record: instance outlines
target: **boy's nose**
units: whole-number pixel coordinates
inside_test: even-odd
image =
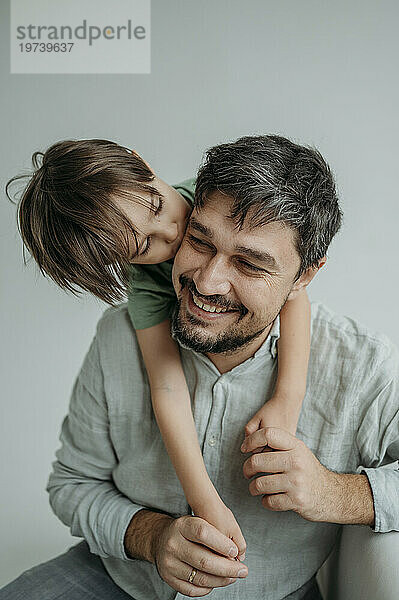
[[[171,243],[175,241],[177,237],[178,233],[177,223],[170,223],[168,226],[163,229],[163,236],[165,240],[166,241]]]

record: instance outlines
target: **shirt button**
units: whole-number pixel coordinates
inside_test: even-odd
[[[216,444],[216,440],[214,436],[212,436],[209,441],[209,443],[208,441],[209,446],[214,447]]]

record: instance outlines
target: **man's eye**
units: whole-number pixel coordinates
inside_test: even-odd
[[[255,266],[245,261],[239,261],[240,264],[244,267],[252,271],[257,272],[261,272],[265,273],[265,270]]]

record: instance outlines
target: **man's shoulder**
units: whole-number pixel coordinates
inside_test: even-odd
[[[339,361],[346,360],[352,361],[358,365],[368,366],[368,370],[387,362],[387,359],[398,362],[398,350],[394,343],[383,333],[367,326],[348,316],[338,314],[322,303],[312,302],[311,307],[312,345],[316,351]]]
[[[127,311],[127,301],[119,304],[108,307],[103,313],[98,321],[97,328],[100,329],[104,328],[116,323],[122,322],[126,319]]]
[[[363,324],[357,320],[349,316],[340,314],[335,312],[323,303],[315,302],[311,302],[312,328],[316,332],[330,330],[336,332],[336,335],[345,339],[350,338],[358,339],[363,343],[369,343],[372,345],[392,347],[393,343],[384,333],[373,329]]]
[[[105,346],[111,350],[117,348],[122,352],[128,344],[129,348],[133,345],[137,347],[136,333],[128,313],[128,304],[126,302],[110,307],[104,311],[97,324],[96,331],[96,337],[100,347]]]

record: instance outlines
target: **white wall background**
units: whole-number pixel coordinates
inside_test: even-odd
[[[9,75],[9,13],[8,2],[0,0],[1,43],[0,62],[1,113],[0,162],[1,366],[3,370],[0,431],[1,491],[0,498],[0,587],[24,570],[57,555],[77,541],[51,512],[45,488],[72,385],[104,307],[91,298],[78,299],[68,296],[38,275],[33,264],[23,267],[21,242],[15,224],[15,210],[3,194],[6,179],[30,167],[30,156],[34,150],[43,150],[58,139],[99,137],[108,138],[137,149],[166,181],[173,183],[194,174],[204,148],[247,134],[277,132],[304,144],[316,144],[334,169],[345,215],[345,226],[331,247],[329,263],[310,287],[310,297],[388,334],[394,342],[399,343],[399,323],[396,316],[398,238],[397,227],[399,214],[397,194],[398,152],[398,68],[399,44],[397,32],[399,5],[395,0],[279,0],[152,0],[152,75]]]

